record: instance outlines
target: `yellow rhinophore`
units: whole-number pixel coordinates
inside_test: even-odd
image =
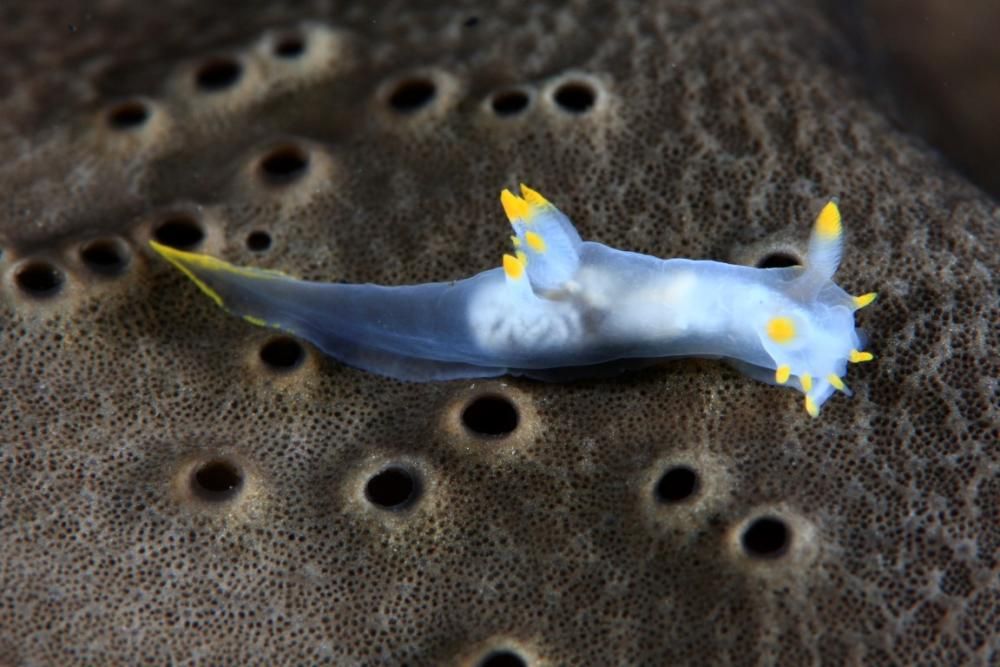
[[[869,352],[865,352],[852,349],[850,352],[849,361],[852,363],[858,363],[870,361],[874,358],[873,354]]]
[[[544,240],[540,234],[529,230],[525,235],[525,239],[531,249],[539,253],[544,253],[546,249],[546,245]]]
[[[550,202],[544,198],[541,194],[522,183],[520,186],[522,196],[525,201],[532,205],[540,207],[551,206]]]
[[[780,344],[784,344],[793,340],[796,334],[795,326],[791,318],[785,317],[774,317],[767,324],[767,333],[771,340]]]
[[[791,370],[789,365],[780,365],[776,370],[775,377],[775,381],[779,384],[785,384],[789,380],[790,376]]]
[[[503,254],[503,267],[506,275],[512,279],[517,280],[523,277],[524,271],[524,265],[517,257],[507,254]]]
[[[859,296],[851,297],[856,310],[863,308],[871,304],[877,297],[877,292],[870,292]]]
[[[512,222],[516,220],[528,221],[532,213],[531,207],[526,201],[518,197],[507,189],[504,189],[501,194],[501,202],[508,219]]]
[[[839,237],[842,232],[841,214],[835,201],[831,200],[824,207],[816,219],[815,228],[820,237],[824,239],[834,239]]]

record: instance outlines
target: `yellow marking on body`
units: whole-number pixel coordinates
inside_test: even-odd
[[[828,381],[836,390],[843,392],[848,391],[845,384],[840,377],[833,373],[832,373],[827,376]]]
[[[532,205],[540,207],[551,206],[550,202],[547,200],[538,192],[521,183],[520,186],[522,196],[526,202]]]
[[[865,352],[852,349],[849,356],[849,361],[852,363],[858,363],[870,361],[874,358],[873,354],[869,352]]]
[[[793,340],[796,334],[795,326],[791,318],[785,317],[775,317],[770,320],[767,325],[767,333],[771,340],[780,344],[784,344]]]
[[[524,266],[520,260],[516,257],[508,254],[503,254],[503,266],[506,276],[514,280],[522,278],[524,271]]]
[[[501,194],[501,202],[508,219],[512,222],[515,220],[522,220],[527,221],[531,214],[531,207],[526,201],[518,197],[507,189],[504,189]]]
[[[791,370],[789,365],[781,365],[776,369],[775,376],[775,381],[779,384],[785,384],[790,377]]]
[[[523,250],[519,250],[515,253],[517,258],[525,268],[528,264],[528,256]]]
[[[539,253],[544,253],[546,249],[546,244],[542,236],[537,233],[529,230],[525,235],[526,242],[533,250]]]
[[[812,390],[813,382],[812,375],[807,373],[800,376],[800,381],[802,388],[804,392],[809,392]]]
[[[186,252],[149,240],[150,246],[159,254],[194,282],[196,286],[214,301],[219,307],[224,307],[222,297],[194,274],[189,265],[197,266],[204,269],[215,270],[224,270],[228,265],[220,260],[204,255]]]
[[[851,297],[856,310],[861,309],[871,304],[877,297],[877,292],[871,292],[858,296]]]
[[[516,236],[511,236],[510,238],[514,247],[516,248],[520,248],[522,244],[520,239]]]
[[[248,322],[257,326],[263,327],[267,327],[268,325],[265,320],[254,316],[249,315],[245,315],[241,318]]]
[[[819,236],[824,239],[830,240],[838,238],[842,232],[841,214],[835,201],[831,200],[822,209],[816,220],[815,229]]]
[[[819,408],[813,399],[809,396],[805,396],[804,401],[804,405],[805,409],[810,416],[814,418],[819,416]]]

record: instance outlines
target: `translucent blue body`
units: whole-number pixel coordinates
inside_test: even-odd
[[[153,245],[228,311],[259,325],[280,329],[309,341],[325,353],[352,366],[398,379],[419,381],[520,374],[550,379],[559,378],[561,369],[576,377],[603,369],[612,361],[697,356],[729,359],[756,378],[791,385],[806,393],[807,410],[813,413],[839,387],[848,361],[859,361],[861,341],[854,325],[854,311],[863,305],[831,281],[840,255],[839,212],[834,204],[836,235],[817,222],[806,267],[759,269],[716,262],[658,258],[581,241],[566,217],[539,196],[504,202],[516,233],[517,255],[506,255],[503,266],[457,281],[401,286],[305,282],[268,271],[236,267],[210,257]]]

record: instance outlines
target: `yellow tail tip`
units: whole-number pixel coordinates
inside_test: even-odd
[[[828,381],[836,390],[847,393],[846,385],[840,377],[833,373],[832,373],[827,376]]]
[[[150,240],[149,243],[151,248],[184,274],[204,293],[220,307],[225,307],[221,296],[196,275],[192,267],[204,269],[216,269],[227,266],[226,263],[211,256],[187,252]]]
[[[875,357],[872,353],[855,350],[851,350],[849,360],[852,363],[860,363],[870,361]]]
[[[151,239],[149,242],[150,247],[157,253],[165,258],[168,258],[186,254],[185,252],[163,244]]]
[[[193,282],[220,307],[225,307],[221,294],[207,283],[219,280],[218,285],[225,289],[225,280],[287,280],[289,276],[274,270],[236,266],[210,255],[188,252],[150,240],[150,247]]]
[[[842,223],[839,208],[835,200],[830,200],[823,208],[816,219],[815,228],[820,237],[827,239],[833,239],[839,237],[842,232]]]

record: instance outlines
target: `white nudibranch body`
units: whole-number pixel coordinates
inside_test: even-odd
[[[838,205],[833,199],[824,206],[813,228],[805,267],[759,269],[716,262],[658,258],[582,241],[568,218],[536,192],[522,185],[520,197],[504,189],[500,199],[514,230],[514,252],[503,256],[502,266],[459,281],[390,287],[386,286],[305,282],[271,271],[237,267],[206,255],[184,252],[152,242],[153,248],[190,278],[220,306],[254,324],[276,328],[304,338],[329,355],[357,368],[399,379],[421,381],[518,374],[550,379],[608,372],[610,361],[692,356],[727,359],[756,379],[792,386],[803,393],[806,411],[813,416],[836,389],[849,394],[842,380],[848,362],[870,361],[854,325],[854,312],[875,300],[874,293],[852,297],[831,281],[841,256],[843,233]]]

